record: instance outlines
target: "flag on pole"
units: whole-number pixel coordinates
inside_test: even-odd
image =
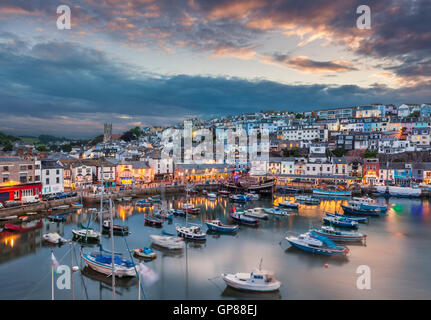
[[[149,268],[147,267],[142,263],[140,263],[139,266],[139,271],[142,279],[145,284],[150,286],[156,282],[159,278],[158,274]]]
[[[55,272],[57,273],[57,269],[59,266],[59,264],[52,251],[51,255],[52,265]]]

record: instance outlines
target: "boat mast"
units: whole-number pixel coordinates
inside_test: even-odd
[[[110,227],[111,245],[111,249],[112,269],[112,275],[111,273],[112,279],[112,299],[115,300],[115,278],[114,261],[115,263],[114,256],[114,244],[113,225],[113,221],[112,204],[112,200],[113,199],[109,198],[109,202],[110,220]]]
[[[100,232],[102,232],[102,224],[103,216],[102,212],[103,208],[103,203],[104,185],[104,179],[103,168],[103,164],[102,162],[101,171],[101,190],[100,207],[99,220]]]

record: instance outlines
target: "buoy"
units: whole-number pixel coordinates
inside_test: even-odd
[[[328,264],[325,264],[324,267],[327,268],[328,268]]]

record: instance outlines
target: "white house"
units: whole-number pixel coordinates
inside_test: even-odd
[[[63,166],[61,166],[57,160],[41,160],[41,173],[42,191],[42,195],[54,194],[64,192],[64,170]]]

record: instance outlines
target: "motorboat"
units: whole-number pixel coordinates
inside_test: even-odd
[[[355,242],[362,241],[366,239],[366,235],[363,234],[355,231],[336,230],[331,226],[322,226],[318,229],[313,229],[312,231],[317,234],[324,236],[334,241],[351,242]]]
[[[258,200],[259,198],[259,194],[253,193],[248,193],[245,195],[247,199],[252,200]]]
[[[266,292],[275,291],[279,289],[281,285],[281,282],[275,279],[273,272],[264,270],[257,269],[249,273],[243,273],[229,274],[225,273],[221,274],[222,278],[227,285],[233,288],[240,290],[252,291],[257,292]]]
[[[152,243],[157,246],[171,250],[180,250],[184,248],[185,244],[183,238],[178,237],[174,236],[158,235],[151,235]]]
[[[62,222],[66,221],[68,214],[69,213],[64,213],[66,214],[56,215],[51,215],[47,217],[48,220],[52,222]]]
[[[260,212],[256,211],[258,210],[250,209],[248,209],[243,212],[246,216],[259,219],[267,220],[269,218],[268,214]]]
[[[192,224],[194,225],[184,226],[177,225],[176,228],[178,236],[188,240],[201,241],[206,241],[206,233],[202,232],[201,227],[201,226]]]
[[[172,220],[173,218],[173,214],[168,212],[169,213],[164,212],[163,210],[159,210],[158,212],[154,214],[155,217],[159,219],[168,220]]]
[[[87,240],[88,241],[99,241],[101,236],[100,232],[98,232],[92,229],[72,229],[72,231],[74,238],[78,240],[85,241],[86,238]]]
[[[71,206],[67,205],[62,205],[52,208],[52,210],[64,210],[69,208]]]
[[[46,233],[48,234],[43,234],[43,237],[42,235],[43,240],[49,243],[54,244],[60,244],[68,242],[68,240],[62,237],[57,233]]]
[[[154,197],[150,197],[149,196],[148,201],[155,203],[157,203],[161,202],[161,201],[160,197],[156,196],[152,196]]]
[[[132,197],[123,197],[122,200],[125,201],[131,201],[132,199]]]
[[[238,202],[243,203],[249,200],[245,195],[241,194],[235,195],[237,194],[234,194],[229,196],[230,200],[234,202]]]
[[[289,202],[282,202],[278,203],[278,206],[283,208],[298,209],[298,205],[297,203]]]
[[[332,196],[339,197],[339,196],[343,197],[347,196],[351,196],[351,191],[337,191],[327,190],[317,189],[313,189],[313,194],[317,195],[328,196]]]
[[[379,216],[381,212],[380,209],[374,208],[376,209],[365,209],[361,207],[361,204],[357,203],[351,203],[353,204],[345,205],[341,205],[342,209],[343,209],[344,213],[354,215],[360,215],[375,216]]]
[[[382,205],[375,202],[374,201],[373,199],[366,197],[360,198],[362,197],[354,197],[353,196],[352,201],[347,202],[351,205],[358,204],[361,209],[370,210],[378,209],[381,213],[385,213],[386,212],[388,208],[386,205]]]
[[[257,226],[259,222],[257,219],[245,216],[242,212],[232,212],[230,215],[233,220],[242,224],[251,225]]]
[[[358,223],[359,222],[348,219],[347,219],[343,217],[334,217],[324,216],[322,219],[324,223],[329,224],[333,226],[345,228],[358,228]]]
[[[82,208],[83,206],[83,204],[82,203],[74,202],[76,203],[72,203],[71,206],[74,208]]]
[[[369,217],[361,217],[349,216],[344,214],[334,213],[325,212],[326,216],[331,217],[339,217],[344,218],[348,220],[356,221],[360,223],[368,223],[369,221]]]
[[[239,227],[237,226],[239,225],[227,225],[223,224],[220,220],[216,219],[217,220],[209,220],[205,221],[205,223],[207,226],[209,230],[217,232],[228,233],[233,233],[237,231]]]
[[[176,209],[169,209],[168,212],[169,214],[173,214],[175,216],[185,216],[186,214],[184,210]]]
[[[113,234],[116,235],[128,235],[129,233],[129,231],[128,226],[115,225],[114,223],[113,228]],[[102,225],[103,231],[103,233],[110,233],[111,227],[110,229],[110,225],[111,225],[109,220],[105,220]]]
[[[230,192],[226,190],[219,190],[218,193],[222,196],[229,196],[230,194]]]
[[[143,248],[135,249],[134,248],[133,252],[135,256],[139,258],[151,260],[156,258],[157,256],[153,249],[146,247]]]
[[[187,190],[186,188],[186,192],[190,194],[195,194],[198,192],[196,190],[192,188],[188,188]]]
[[[144,219],[145,220],[145,224],[150,226],[157,227],[162,227],[162,225],[163,221],[155,217],[150,216],[146,215]]]
[[[303,203],[307,205],[316,205],[320,203],[320,199],[315,197],[304,195],[300,195],[296,197],[296,201],[302,203]]]
[[[217,194],[215,193],[210,192],[212,193],[207,193],[207,197],[211,199],[216,199],[217,198]]]
[[[290,215],[287,211],[280,208],[264,208],[263,211],[269,214],[280,216],[290,216]]]
[[[152,202],[148,200],[143,199],[141,200],[136,201],[136,205],[141,206],[152,206]]]
[[[340,246],[336,245],[333,241],[326,237],[312,232],[308,232],[302,234],[298,236],[287,236],[285,239],[293,246],[307,252],[315,253],[324,255],[345,256],[349,253],[349,249],[344,246]]]

